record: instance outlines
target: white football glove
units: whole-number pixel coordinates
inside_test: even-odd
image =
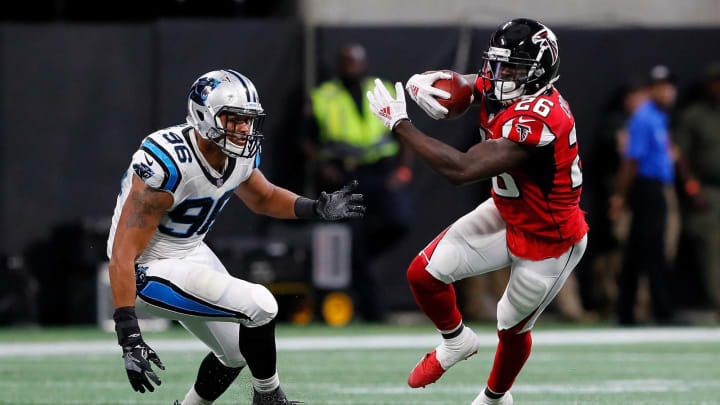
[[[432,87],[437,80],[444,79],[451,79],[453,75],[440,71],[434,72],[416,74],[411,77],[406,84],[406,88],[410,96],[418,105],[424,111],[431,117],[436,120],[445,118],[448,112],[447,108],[443,107],[436,99],[437,96],[444,99],[448,99],[452,96],[446,91]]]
[[[406,103],[402,83],[398,82],[395,84],[396,98],[394,99],[390,94],[383,83],[380,79],[375,79],[375,87],[373,92],[368,91],[366,95],[369,102],[369,106],[372,113],[382,120],[384,124],[388,129],[393,130],[399,121],[403,119],[409,119],[406,110]]]

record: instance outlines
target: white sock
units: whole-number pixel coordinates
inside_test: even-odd
[[[257,379],[254,377],[251,378],[253,387],[257,392],[262,393],[266,393],[271,392],[278,388],[280,384],[278,373],[276,372],[273,376],[267,379]]]
[[[198,395],[193,386],[187,394],[183,401],[181,405],[212,405],[213,401],[208,400],[204,399]]]

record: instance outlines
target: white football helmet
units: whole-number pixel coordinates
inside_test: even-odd
[[[228,156],[236,158],[253,158],[260,147],[263,137],[262,132],[262,125],[265,115],[256,89],[252,82],[245,76],[233,70],[226,69],[209,72],[198,78],[192,86],[188,98],[188,111],[187,122],[204,138],[212,141]],[[228,113],[237,115],[246,119],[251,130],[247,133],[231,133],[244,140],[243,144],[234,143],[226,136],[231,132],[223,128],[219,117],[221,113]]]

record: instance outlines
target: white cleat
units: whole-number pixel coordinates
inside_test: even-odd
[[[477,353],[480,346],[480,339],[469,327],[464,326],[463,330],[458,337],[450,339],[443,339],[442,343],[436,347],[436,357],[443,369],[447,370],[460,361],[468,358]]]
[[[506,392],[502,397],[495,399],[488,397],[485,393],[484,389],[475,399],[470,405],[513,405],[513,398],[510,392]]]

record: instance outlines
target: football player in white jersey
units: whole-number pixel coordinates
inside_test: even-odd
[[[204,74],[193,85],[189,93],[187,124],[166,128],[146,137],[134,155],[123,181],[114,214],[108,242],[109,271],[115,308],[114,319],[128,377],[135,391],[155,390],[150,380],[159,386],[160,380],[151,368],[150,362],[164,369],[156,353],[143,341],[135,313],[135,307],[155,315],[176,320],[208,346],[211,351],[201,363],[197,379],[180,405],[211,405],[231,384],[245,365],[249,366],[254,391],[253,404],[290,404],[280,386],[276,365],[274,322],[278,307],[274,297],[265,287],[232,277],[203,240],[218,214],[234,193],[254,212],[277,218],[298,218],[332,220],[363,217],[362,194],[352,194],[356,181],[331,195],[323,192],[317,200],[302,197],[270,183],[259,170],[262,135],[261,128],[264,115],[256,89],[248,78],[232,70],[219,70]]]

